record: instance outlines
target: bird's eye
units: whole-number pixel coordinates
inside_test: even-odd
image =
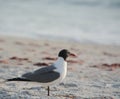
[[[70,54],[69,50],[67,53]]]

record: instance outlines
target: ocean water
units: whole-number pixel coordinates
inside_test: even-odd
[[[41,37],[46,37],[54,39],[59,38],[69,39],[80,42],[87,42],[103,44],[111,44],[120,45],[120,0],[0,0],[0,34],[9,35],[38,38]]]

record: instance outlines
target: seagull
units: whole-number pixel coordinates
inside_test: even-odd
[[[36,70],[32,72],[28,72],[24,74],[20,77],[8,79],[5,81],[23,81],[34,82],[38,82],[42,84],[40,85],[47,86],[48,96],[50,95],[49,90],[50,92],[50,87],[48,86],[54,85],[58,83],[61,83],[66,76],[67,72],[67,64],[66,60],[68,56],[72,56],[76,54],[70,53],[67,49],[63,49],[58,53],[58,57],[57,59],[52,65],[41,68]]]

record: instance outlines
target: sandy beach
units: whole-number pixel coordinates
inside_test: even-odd
[[[4,36],[0,36],[0,99],[55,99],[120,99],[120,46],[89,44],[83,44],[75,42],[67,41],[59,41],[55,40],[39,39],[40,40],[33,39],[23,38]],[[46,88],[42,86],[38,83],[20,82],[7,82],[3,83],[2,81],[13,77],[17,77],[24,73],[40,68],[44,66],[48,66],[53,63],[56,59],[59,51],[64,48],[69,50],[77,55],[75,58],[75,56],[68,58],[68,69],[67,76],[64,81],[63,83],[57,85],[51,86],[50,94],[49,98],[47,95],[47,91]]]

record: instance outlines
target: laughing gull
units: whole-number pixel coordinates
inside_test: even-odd
[[[66,60],[68,56],[73,55],[73,53],[70,53],[68,50],[64,49],[60,51],[58,55],[58,58],[52,65],[41,68],[32,72],[29,72],[24,74],[20,77],[9,79],[6,80],[9,81],[23,81],[34,82],[38,82],[42,84],[40,85],[47,86],[48,88],[48,97],[49,95],[49,90],[50,90],[49,86],[52,85],[59,83],[61,83],[65,77],[67,73],[67,64]]]

